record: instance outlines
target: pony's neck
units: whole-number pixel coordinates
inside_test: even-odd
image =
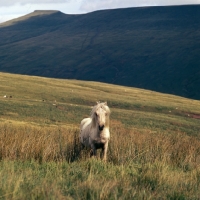
[[[94,118],[92,118],[92,128],[98,128],[98,124],[96,123],[96,119]]]

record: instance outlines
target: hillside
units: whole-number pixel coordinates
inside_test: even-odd
[[[0,198],[5,199],[114,199],[197,199],[200,195],[200,181],[199,177],[200,171],[200,131],[200,101],[134,88],[96,82],[48,78],[0,73],[0,172],[1,176],[0,185]],[[105,163],[98,159],[90,159],[88,149],[80,152],[79,137],[79,125],[81,120],[90,115],[91,108],[97,100],[107,101],[111,110],[110,125],[111,136],[108,153],[108,162]]]
[[[83,117],[90,115],[91,107],[98,101],[107,101],[112,111],[112,119],[115,123],[119,123],[127,128],[132,128],[140,130],[163,131],[176,134],[179,132],[199,137],[199,132],[200,128],[199,124],[200,114],[200,102],[196,100],[192,100],[172,95],[165,94],[139,89],[102,83],[73,80],[55,79],[8,74],[6,73],[0,73],[0,85],[1,89],[0,94],[0,101],[2,106],[0,108],[0,121],[5,122],[11,120],[22,122],[26,124],[32,123],[38,125],[57,125],[55,126],[70,125],[78,127]],[[3,98],[5,94],[8,98]]]
[[[98,11],[86,14],[76,15],[69,15],[56,11],[36,11],[20,18],[0,24],[0,71],[5,72],[59,78],[66,78],[84,80],[90,80],[110,83],[127,86],[131,86],[148,89],[165,93],[175,94],[189,98],[200,99],[200,67],[200,40],[199,36],[200,28],[200,5],[187,6],[150,7],[121,9]]]

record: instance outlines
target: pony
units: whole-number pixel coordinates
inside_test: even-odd
[[[91,149],[90,154],[91,157],[94,156],[96,157],[97,153],[97,149],[102,149],[101,153],[101,157],[105,162],[107,159],[107,157],[108,143],[110,139],[109,122],[110,110],[107,104],[107,102],[102,102],[104,103],[97,102],[97,103],[93,108],[91,112],[91,116],[89,118],[85,118],[81,121],[80,128],[80,141],[82,145],[83,148],[86,147]]]

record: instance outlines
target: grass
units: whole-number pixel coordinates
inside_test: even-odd
[[[175,96],[148,91],[100,83],[69,80],[50,79],[0,73],[1,96],[0,101],[1,105],[0,110],[1,115],[0,120],[0,199],[7,199],[198,199],[200,195],[200,158],[199,121],[197,117],[200,113],[200,102]],[[78,140],[80,120],[89,115],[92,105],[98,100],[107,101],[111,109],[111,139],[108,154],[108,162],[104,163],[99,159],[90,159],[88,150],[79,152],[80,148]],[[6,94],[13,98],[2,98]]]
[[[74,134],[78,136],[77,130],[72,128],[62,128],[56,127],[40,128],[21,125],[3,124],[1,127],[1,157],[0,168],[1,178],[0,185],[1,189],[0,194],[2,198],[7,199],[130,199],[134,198],[139,199],[186,199],[191,198],[195,199],[200,195],[199,191],[200,159],[199,155],[200,149],[200,142],[197,138],[181,134],[173,135],[144,131],[140,132],[122,128],[121,124],[110,130],[114,133],[112,136],[109,148],[108,159],[108,163],[104,163],[98,159],[90,159],[87,151],[82,152],[80,156],[76,156],[76,148],[78,145],[74,139]]]

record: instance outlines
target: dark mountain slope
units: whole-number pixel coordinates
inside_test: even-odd
[[[170,6],[168,7],[155,7],[133,8],[99,11],[81,15],[67,15],[57,11],[36,11],[24,17],[0,25],[0,71],[7,72],[61,78],[68,78],[99,81],[112,83],[149,89],[162,92],[174,94],[196,99],[200,99],[200,19],[200,6]]]

